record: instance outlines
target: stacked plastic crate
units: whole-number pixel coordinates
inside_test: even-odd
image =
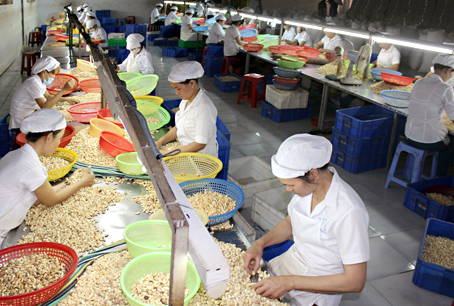
[[[125,33],[125,37],[127,37],[131,34],[136,33],[141,34],[145,39],[147,35],[147,25],[145,24],[126,24],[125,26],[126,28]],[[146,46],[146,38],[142,43]]]
[[[203,61],[204,65],[205,75],[209,77],[213,77],[217,74],[221,74],[221,68],[224,54],[223,53],[223,45],[219,45],[211,44],[207,46],[207,51]]]
[[[126,30],[126,22],[124,18],[118,18],[116,23],[115,30],[116,33],[124,33]]]
[[[393,112],[375,105],[359,107],[337,110],[335,126],[333,129],[332,141],[333,145],[333,153],[330,161],[352,173],[357,173],[385,167],[387,158],[393,122]]]
[[[95,11],[96,17],[97,19],[101,21],[102,21],[103,18],[107,18],[110,17],[110,10],[97,10]]]
[[[282,122],[309,118],[311,114],[311,106],[308,102],[309,92],[308,92],[301,88],[291,91],[284,91],[278,90],[272,85],[266,85],[266,102],[262,106],[262,116],[266,117],[276,122]]]
[[[126,49],[126,38],[111,38],[109,39],[108,40],[108,47],[112,47],[113,49],[108,50],[108,54],[110,58],[116,58],[117,62],[118,63],[122,63],[129,53]]]
[[[101,27],[105,30],[107,34],[115,32],[115,27],[116,19],[112,17],[105,17],[101,19]]]

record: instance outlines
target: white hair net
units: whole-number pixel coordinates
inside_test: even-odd
[[[224,14],[218,14],[215,19],[216,21],[220,20],[224,20],[225,22],[226,18]]]
[[[143,35],[137,33],[133,33],[128,36],[126,40],[127,42],[126,50],[131,50],[140,47],[140,43],[144,41],[144,39],[145,39]]]
[[[192,9],[188,9],[188,11],[187,9],[185,13],[188,14],[194,14],[194,10]]]
[[[440,54],[435,57],[433,61],[433,64],[438,64],[454,68],[454,55],[444,54]]]
[[[96,24],[97,26],[97,20],[95,19],[90,19],[92,20],[88,20],[86,23],[86,28],[89,29],[93,28]]]
[[[172,70],[168,77],[168,81],[172,83],[178,83],[183,82],[190,79],[197,79],[202,77],[204,73],[204,70],[200,63],[193,61],[184,61],[186,62],[181,62],[175,65]]]
[[[178,11],[178,7],[174,6],[172,6],[170,10],[174,10]]]
[[[25,134],[32,133],[39,133],[51,131],[55,131],[63,129],[67,126],[65,118],[60,112],[54,109],[49,108],[45,108],[36,111],[27,117],[23,120],[20,126],[20,130]]]
[[[163,4],[161,3],[157,3],[156,6],[159,7],[163,7]]]
[[[32,74],[36,75],[45,70],[50,72],[51,71],[57,68],[60,64],[56,59],[50,56],[44,56],[36,61],[31,70]]]
[[[243,20],[243,17],[240,15],[235,15],[232,17],[232,21],[235,22],[242,20]]]
[[[96,15],[94,11],[89,11],[89,13],[88,11],[86,15],[91,17],[95,17],[96,19]]]

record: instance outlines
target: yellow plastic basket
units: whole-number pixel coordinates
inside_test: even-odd
[[[147,95],[143,96],[138,96],[134,98],[137,100],[142,100],[155,103],[156,104],[159,106],[164,102],[163,98],[155,96]]]
[[[47,170],[48,176],[48,181],[54,181],[63,177],[70,171],[76,162],[78,158],[77,153],[71,150],[64,148],[57,148],[56,152],[51,156],[61,158],[66,160],[71,163],[70,164],[62,168],[56,170],[48,171]]]
[[[175,156],[165,157],[164,160],[166,164],[172,173],[177,182],[179,183],[190,180],[197,180],[207,178],[215,178],[218,173],[222,170],[223,164],[219,159],[207,154],[199,153],[181,153]]]

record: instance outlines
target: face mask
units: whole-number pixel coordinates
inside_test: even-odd
[[[140,52],[140,48],[134,48],[136,49],[132,49],[131,52],[135,55],[136,55]]]
[[[47,79],[43,79],[43,81],[44,85],[48,85],[52,84],[52,83],[54,80],[54,78],[51,78],[47,72],[48,79],[46,80]]]

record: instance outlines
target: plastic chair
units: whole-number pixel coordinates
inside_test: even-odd
[[[221,74],[229,74],[229,67],[232,63],[233,61],[233,64],[241,62],[240,61],[240,59],[236,57],[234,57],[224,56],[223,59],[221,70]],[[238,66],[238,69],[237,74],[239,75],[241,74],[241,70]]]
[[[432,179],[436,177],[437,168],[438,162],[438,151],[431,152],[424,150],[418,149],[411,146],[404,141],[401,141],[398,146],[391,165],[387,178],[385,185],[387,189],[391,180],[395,182],[402,186],[407,187],[408,183],[404,180],[410,181],[412,183],[419,182],[421,178],[426,179]],[[426,158],[433,155],[431,173],[430,178],[422,174]],[[405,169],[396,171],[396,167],[399,160],[400,152],[408,152]],[[401,174],[402,172],[404,181],[394,176],[400,174]]]
[[[126,24],[133,24],[137,23],[135,21],[135,16],[127,16],[126,20]]]
[[[147,31],[149,32],[156,31],[160,31],[160,29],[161,25],[159,24],[148,24],[148,25]]]
[[[247,74],[243,76],[242,82],[237,103],[240,104],[240,100],[245,100],[251,102],[251,108],[256,108],[257,102],[261,100],[265,100],[266,88],[266,79],[264,75],[252,73],[251,74]],[[258,93],[259,85],[260,80],[263,82],[263,93],[261,94]],[[249,83],[249,88],[247,93],[243,93],[244,86],[247,80]]]
[[[42,45],[42,33],[38,31],[34,32],[30,32],[29,35],[29,46],[33,47],[36,43],[37,46]]]
[[[27,52],[22,52],[21,72],[27,72],[27,75],[30,76],[31,74],[31,69],[32,67],[39,58],[40,56],[40,52],[36,51],[29,51]]]

